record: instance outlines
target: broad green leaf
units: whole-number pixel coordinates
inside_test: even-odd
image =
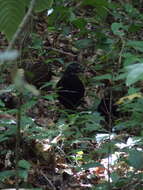
[[[134,167],[136,169],[143,169],[143,152],[135,150],[132,150],[129,154],[129,159],[128,157],[130,165]]]
[[[136,62],[141,62],[141,59],[135,55],[130,53],[126,53],[122,55],[124,58],[124,66],[127,66]]]
[[[133,7],[134,6],[130,3],[126,3],[122,6],[124,6],[125,10],[128,14],[130,17],[131,18],[136,18],[134,19],[142,18],[142,14],[140,14],[139,10]]]
[[[90,39],[81,39],[83,40],[79,40],[75,42],[75,46],[80,49],[82,49],[90,47],[93,45],[93,41]]]
[[[138,81],[143,79],[143,63],[139,63],[137,64],[131,65],[126,67],[126,68],[128,71],[126,82],[126,83],[129,87],[132,83],[133,84]]]
[[[31,0],[0,0],[0,31],[5,33],[6,36],[8,40],[11,40],[12,37],[16,31],[23,18],[25,14],[25,12],[26,4],[28,8]],[[37,0],[37,2],[35,6],[35,11],[38,12],[42,11],[46,9],[50,9],[53,3],[53,0]]]
[[[15,135],[17,131],[16,132],[16,127],[11,127],[13,126],[9,127],[9,129],[5,132],[5,136],[10,136]]]
[[[51,94],[44,96],[44,98],[50,101],[53,101],[55,96],[53,95],[49,95]]]
[[[0,181],[1,181],[5,179],[15,175],[15,171],[11,170],[5,170],[7,171],[0,172]]]
[[[19,172],[19,177],[24,178],[22,179],[27,180],[28,176],[28,171],[24,169],[21,169],[17,172]]]
[[[42,46],[42,40],[40,36],[40,35],[33,33],[31,34],[32,38],[32,43],[31,48],[39,50],[37,49],[40,49]]]
[[[0,102],[0,107],[5,107],[5,105],[1,99]]]
[[[83,18],[77,18],[79,19],[75,19],[72,23],[78,28],[82,30],[85,29],[86,23],[85,19]]]
[[[111,177],[114,182],[115,183],[119,181],[120,177],[118,173],[116,172],[112,172],[111,175]]]
[[[8,140],[10,138],[6,137],[4,136],[6,135],[0,135],[0,143]]]
[[[134,23],[130,25],[128,31],[131,32],[137,32],[142,28],[142,24],[134,24]]]
[[[29,170],[31,166],[31,164],[25,160],[20,160],[18,164],[19,166],[20,167],[24,169],[25,169]]]
[[[103,8],[108,7],[109,4],[107,0],[83,0],[82,4],[85,5],[89,5],[95,7],[105,7]]]
[[[124,27],[122,23],[112,23],[111,28],[114,34],[119,36],[123,36],[124,34],[124,30],[123,32]]]
[[[5,33],[6,36],[9,41],[11,39],[13,35],[16,31],[18,27],[21,22],[21,21],[24,16],[25,12],[25,4],[23,0],[0,0],[0,31]]]
[[[106,18],[108,13],[108,9],[111,4],[110,2],[109,4],[107,0],[99,0],[101,1],[97,0],[98,1],[92,0],[83,0],[82,4],[84,5],[82,6],[89,6],[87,5],[95,7],[96,11],[96,20],[102,20]]]
[[[131,47],[135,49],[136,50],[143,52],[143,41],[128,41],[126,45]]]
[[[105,74],[105,75],[98,76],[93,78],[93,79],[98,80],[108,79],[111,80],[112,78],[113,77],[109,74]]]

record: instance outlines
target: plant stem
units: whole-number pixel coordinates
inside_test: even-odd
[[[20,157],[20,142],[21,136],[20,138],[21,134],[20,135],[21,127],[21,108],[22,98],[22,94],[20,94],[19,97],[18,107],[17,114],[17,123],[16,138],[16,148],[15,152],[16,156],[16,164],[15,168],[16,178],[16,190],[20,189],[19,188],[19,169],[18,164]]]

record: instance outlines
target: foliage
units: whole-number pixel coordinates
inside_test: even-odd
[[[0,3],[0,10],[2,10],[0,14],[0,31],[4,32],[9,40],[10,40],[16,31],[24,16],[27,6],[29,6],[30,1],[28,0],[8,0],[5,1],[1,0]],[[42,1],[38,0],[36,4],[35,9],[36,12],[43,11],[43,10],[51,8],[53,0],[45,0],[41,2]]]
[[[1,0],[0,3],[1,14],[0,15],[0,31],[3,31],[6,35],[8,39],[12,39],[11,38],[15,32],[23,17],[25,12],[24,9],[25,9],[25,5],[23,1],[19,0],[18,1],[14,0],[9,0],[5,1]]]
[[[24,78],[20,75],[20,71],[14,75],[14,87],[10,90],[18,96],[21,92],[24,104],[20,105],[21,111],[21,141],[27,144],[27,148],[21,150],[22,158],[18,163],[21,181],[28,181],[28,176],[30,168],[35,168],[35,165],[28,160],[34,157],[33,162],[43,162],[49,165],[53,163],[54,167],[64,166],[68,164],[72,167],[78,180],[92,184],[92,189],[142,189],[142,167],[143,152],[142,148],[143,122],[143,100],[142,91],[143,61],[142,54],[143,50],[142,27],[143,16],[142,11],[142,5],[135,1],[113,1],[102,0],[98,1],[92,0],[76,0],[42,1],[38,0],[36,5],[35,12],[38,19],[42,19],[38,14],[43,14],[46,18],[46,29],[39,31],[34,28],[30,36],[28,47],[25,47],[22,53],[22,61],[29,64],[29,60],[23,60],[27,57],[34,62],[35,59],[40,62],[44,60],[47,64],[52,63],[54,73],[57,77],[60,69],[72,61],[76,61],[81,63],[85,69],[84,74],[86,75],[81,77],[85,84],[87,90],[85,107],[72,112],[67,110],[61,109],[55,106],[56,98],[54,88],[55,82],[49,83],[49,90],[40,95],[38,90],[26,82]],[[26,0],[18,3],[16,0],[0,0],[0,8],[2,9],[0,17],[0,31],[4,32],[8,40],[10,40],[20,23],[24,15],[30,1]],[[14,151],[9,142],[15,143],[16,132],[16,124],[13,118],[9,122],[8,118],[2,118],[0,124],[0,141],[5,149],[1,152],[1,156],[5,157],[9,149]],[[46,127],[40,125],[27,114],[30,109],[34,110],[34,106],[39,106],[41,110],[39,101],[40,97],[48,101],[47,111],[50,116],[46,122]],[[112,104],[109,114],[105,115],[98,113],[98,106],[102,100],[101,95],[97,93],[100,89]],[[0,181],[4,183],[6,179],[10,179],[16,174],[7,167],[0,174]],[[15,117],[18,108],[11,110],[7,109],[4,102],[0,102],[0,106],[3,114],[8,114]],[[0,61],[7,60],[12,60],[16,58],[18,54],[9,54],[0,54]],[[105,172],[109,178],[103,181],[101,176],[99,176]],[[105,137],[99,141],[97,137],[102,133],[106,133]],[[48,17],[46,11],[52,7],[53,11]],[[48,138],[48,142],[45,146],[40,142]],[[111,166],[111,168],[103,162],[107,159]],[[112,164],[112,158],[117,155],[116,161]],[[0,79],[3,83],[5,75],[2,74]],[[60,140],[54,141],[60,133]],[[44,106],[43,109],[41,114],[43,121],[44,110]],[[54,118],[51,125],[50,118]],[[12,162],[12,169],[16,162]],[[119,108],[116,111],[114,105]],[[56,166],[53,157],[56,158]],[[34,95],[39,95],[39,97],[35,97]],[[53,113],[52,117],[49,113]],[[47,151],[44,152],[45,147]]]

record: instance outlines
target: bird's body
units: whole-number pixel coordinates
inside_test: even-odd
[[[13,109],[15,109],[17,107],[18,103],[16,96],[15,96],[11,93],[9,92],[7,92],[0,95],[0,100],[4,103],[6,108]]]
[[[30,64],[28,65],[27,63],[23,63],[21,67],[25,70],[25,78],[27,82],[37,87],[37,89],[39,89],[43,86],[48,82],[51,80],[52,74],[51,69],[51,65],[49,64],[47,64],[43,62],[36,62],[38,63]],[[45,87],[44,89],[46,90],[47,88]]]
[[[115,120],[115,118],[118,118],[120,114],[119,114],[118,110],[118,106],[119,105],[115,104],[115,100],[111,99],[110,96],[111,95],[107,95],[103,98],[102,98],[98,106],[97,110],[101,115],[102,116],[104,117],[106,122],[109,123],[110,119],[113,120]]]
[[[74,109],[80,104],[82,97],[83,99],[85,88],[84,90],[84,86],[82,82],[79,78],[77,74],[79,71],[79,66],[77,64],[73,63],[67,68],[63,76],[59,81],[57,84],[58,92],[58,98],[60,103],[64,105],[65,108],[70,109]]]

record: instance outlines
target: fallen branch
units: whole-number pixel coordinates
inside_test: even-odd
[[[71,57],[76,57],[78,55],[75,55],[69,52],[66,52],[60,49],[50,47],[46,47],[47,50],[52,50],[60,53],[63,54],[67,55]]]

